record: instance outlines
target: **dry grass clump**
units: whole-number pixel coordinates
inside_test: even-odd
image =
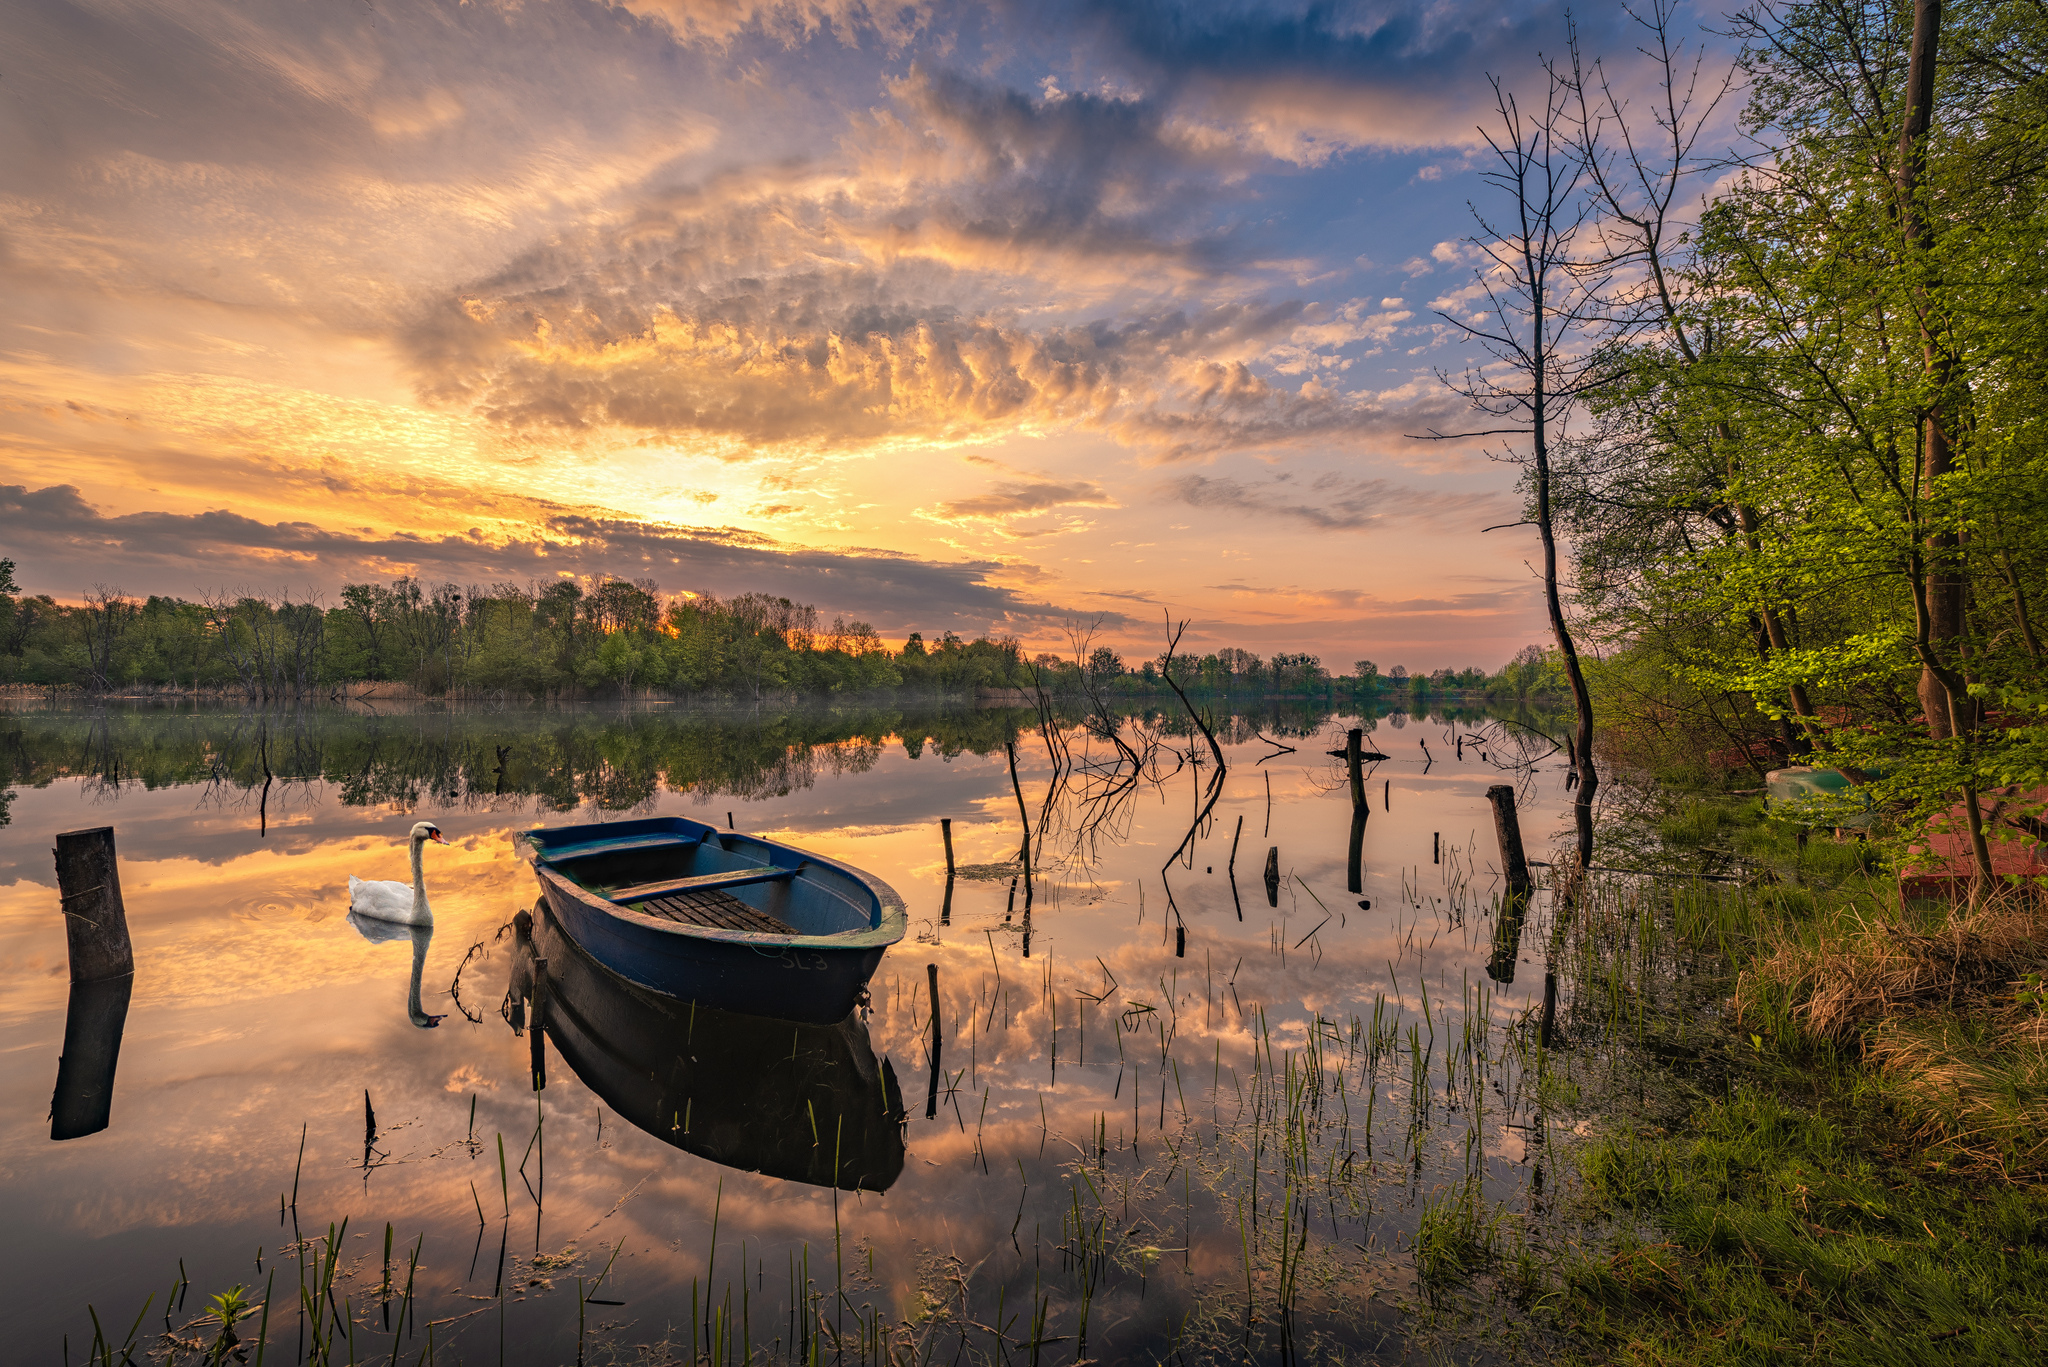
[[[1834,929],[1812,941],[1788,938],[1741,973],[1734,1003],[1745,1021],[1768,1016],[1775,1007],[1788,1006],[1795,1022],[1807,1033],[1833,1041],[1846,1041],[1870,1025],[1911,1013],[1986,1006],[1993,997],[2010,1003],[2018,980],[2048,962],[2048,908],[2031,896],[2006,895],[1951,912],[1943,926],[1922,931],[1890,917],[1858,917],[1853,927]]]
[[[1809,939],[1785,939],[1740,975],[1735,1006],[1752,1028],[1774,1020],[1788,1022],[1807,1036],[1860,1045],[1863,1058],[1928,1139],[1940,1138],[1959,1151],[2009,1167],[2048,1160],[2048,993],[2041,986],[2048,964],[2048,908],[2036,897],[2011,894],[1952,911],[1936,929],[1916,929],[1892,917],[1864,917]]]
[[[2032,1167],[2048,1156],[2048,1017],[2030,1003],[1970,1016],[1945,1013],[1886,1021],[1873,1028],[1864,1056],[1919,1119],[1923,1138],[1939,1137],[1956,1148],[1992,1160],[2005,1168]]]

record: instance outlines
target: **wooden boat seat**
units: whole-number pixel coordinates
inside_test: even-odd
[[[730,893],[716,889],[703,889],[653,898],[637,904],[637,910],[683,924],[787,936],[796,934],[794,929],[783,921],[745,903]]]
[[[803,865],[792,868],[776,868],[762,867],[656,881],[617,888],[604,895],[615,904],[626,905],[672,895],[737,887],[766,882],[786,881],[796,877]]]
[[[570,846],[544,855],[544,863],[557,864],[594,857],[647,850],[677,850],[694,848],[702,843],[702,838],[658,834],[616,839],[603,839]]]

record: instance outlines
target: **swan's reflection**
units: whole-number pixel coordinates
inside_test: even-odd
[[[425,1013],[421,1001],[422,976],[427,954],[434,933],[432,925],[410,926],[364,916],[352,911],[345,919],[366,940],[372,943],[381,943],[411,938],[413,950],[407,1005],[408,1016],[414,1025],[421,1028],[435,1028],[444,1017]]]
[[[547,959],[544,1007],[536,1024],[582,1081],[624,1118],[658,1139],[723,1165],[814,1185],[882,1191],[896,1181],[904,1162],[901,1095],[891,1064],[877,1060],[857,1013],[831,1026],[801,1024],[680,1004],[643,991],[600,966],[563,934],[543,909],[517,916],[506,1017],[511,1021],[532,992],[535,955]]]

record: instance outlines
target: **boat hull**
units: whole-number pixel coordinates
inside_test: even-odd
[[[684,1002],[732,1012],[824,1025],[841,1021],[861,1003],[868,982],[889,945],[901,939],[908,922],[902,902],[887,886],[857,870],[773,842],[724,833],[678,818],[530,831],[542,896],[557,925],[603,967],[650,991]],[[701,874],[706,871],[740,874],[751,868],[796,869],[787,880],[734,889],[733,897],[794,927],[789,934],[714,929],[652,915],[609,900],[602,886]],[[547,852],[583,848],[607,839],[622,844],[667,837],[704,844],[647,849],[570,856],[557,868]]]
[[[892,1066],[877,1057],[857,1012],[829,1025],[802,1024],[691,1006],[643,990],[609,972],[568,937],[543,905],[530,925],[518,917],[512,992],[531,992],[533,955],[546,956],[548,987],[541,1025],[565,1063],[621,1117],[664,1143],[729,1167],[819,1186],[883,1192],[900,1176],[904,1160],[902,1099]]]

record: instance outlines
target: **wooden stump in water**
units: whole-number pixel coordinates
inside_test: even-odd
[[[942,1032],[938,988],[938,968],[935,962],[927,965],[931,1010],[930,1034],[931,1072],[928,1084],[927,1107],[926,1118],[935,1118],[938,1099],[939,1081],[942,1067],[941,1059]]]
[[[133,973],[133,955],[119,880],[113,827],[109,826],[59,833],[53,850],[60,889],[60,905],[65,918],[71,982],[96,982]]]
[[[119,1052],[134,981],[131,973],[97,981],[75,981],[71,984],[62,1049],[51,1107],[51,1140],[62,1141],[96,1133],[108,1128]]]
[[[1280,882],[1277,845],[1269,848],[1265,866],[1264,880],[1270,907],[1277,907],[1277,899]]]
[[[1494,785],[1488,789],[1486,795],[1492,807],[1503,872],[1506,879],[1509,898],[1526,899],[1531,892],[1532,884],[1521,837],[1515,803],[1515,789],[1509,785]]]
[[[1354,807],[1350,831],[1347,859],[1347,887],[1351,893],[1356,894],[1362,892],[1362,848],[1369,808],[1362,804]]]
[[[955,859],[950,818],[944,818],[940,821],[949,885],[955,874]]]
[[[546,1073],[544,1035],[549,988],[548,979],[548,959],[542,955],[533,959],[532,1014],[529,1029],[531,1069],[533,1090],[539,1092],[546,1087]]]
[[[1351,728],[1347,733],[1345,753],[1348,786],[1354,810],[1365,810],[1366,801],[1363,783],[1362,760],[1362,728]]]
[[[1556,1001],[1556,980],[1554,972],[1546,972],[1544,999],[1539,1031],[1539,1045],[1547,1050],[1553,1044]]]

